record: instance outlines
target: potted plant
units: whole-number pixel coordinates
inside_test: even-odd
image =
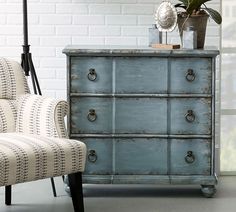
[[[207,21],[209,17],[213,19],[217,24],[221,24],[222,20],[220,13],[215,10],[211,8],[207,7],[205,3],[212,0],[177,0],[181,2],[181,3],[176,4],[175,7],[180,10],[178,12],[178,23],[179,31],[181,39],[182,41],[183,30],[185,30],[190,26],[194,28],[195,31],[196,29],[197,35],[197,48],[203,48],[204,46]]]

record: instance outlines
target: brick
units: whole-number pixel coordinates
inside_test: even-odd
[[[0,15],[0,24],[6,24],[6,21],[7,19],[5,15]]]
[[[1,30],[1,35],[15,35],[13,36],[18,35],[22,35],[22,30],[23,32],[22,26],[16,25],[12,25],[10,26],[6,25],[2,25],[0,26]]]
[[[106,37],[105,40],[105,44],[108,45],[126,45],[128,46],[133,45],[137,45],[136,38],[137,37]]]
[[[60,25],[71,24],[72,22],[72,17],[69,15],[63,15],[53,14],[51,15],[41,15],[40,18],[40,24],[47,25]]]
[[[106,23],[109,25],[135,25],[137,24],[137,20],[136,16],[132,15],[107,15],[106,18]]]
[[[68,36],[64,37],[60,36],[41,36],[40,39],[40,44],[43,46],[63,46],[68,44],[69,42],[70,44],[71,38]]]
[[[128,27],[122,27],[121,29],[122,35],[127,36],[148,36],[148,28],[146,27],[134,26],[130,26]]]
[[[85,45],[103,45],[104,43],[104,38],[100,37],[73,37],[72,40],[72,44]]]
[[[121,28],[118,26],[90,26],[89,29],[89,35],[92,36],[116,36],[121,35]]]
[[[89,13],[92,14],[120,14],[121,12],[121,5],[119,4],[90,4],[89,9]]]
[[[73,16],[73,24],[88,25],[104,25],[105,23],[105,19],[104,15],[79,15],[81,16],[75,15],[77,16]]]
[[[0,8],[0,14],[9,14],[22,13],[22,7],[21,3],[1,3]]]
[[[36,46],[31,46],[31,52],[32,52],[34,56],[49,57],[55,57],[55,50],[53,47],[49,47],[41,46],[43,47],[38,46],[34,47]]]
[[[155,20],[153,15],[139,15],[138,18],[138,24],[141,25],[146,25],[150,27],[151,27],[152,24],[155,24]]]
[[[62,58],[58,58],[50,57],[52,58],[44,57],[46,58],[42,58],[40,61],[40,66],[43,68],[60,68],[64,67],[65,69],[65,60]]]
[[[77,14],[75,15],[82,14],[87,14],[88,12],[88,6],[85,4],[57,4],[56,7],[56,13],[65,14]]]
[[[28,12],[29,14],[33,13],[40,14],[46,14],[55,13],[56,9],[55,4],[47,4],[35,3],[32,3],[28,4]]]
[[[144,14],[153,14],[154,12],[154,10],[153,5],[144,5],[146,4],[140,5],[124,5],[126,4],[122,5],[122,14],[136,14],[134,15],[141,14],[139,15]]]
[[[29,35],[41,35],[39,36],[44,35],[54,35],[55,33],[55,26],[53,25],[49,26],[41,25],[36,25],[34,26],[30,26],[29,31]]]
[[[66,80],[58,79],[45,79],[40,82],[41,84],[42,89],[53,90],[55,91],[60,90],[66,90]]]
[[[86,26],[81,26],[72,25],[68,26],[57,26],[56,29],[56,35],[76,35],[74,36],[83,35],[87,35],[88,33],[88,27]]]
[[[56,71],[52,69],[46,68],[40,68],[40,70],[37,70],[37,74],[38,78],[43,79],[55,79],[56,77]]]

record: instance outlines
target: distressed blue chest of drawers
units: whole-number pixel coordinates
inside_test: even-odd
[[[213,196],[217,179],[215,172],[215,65],[215,58],[219,52],[215,50],[160,50],[148,48],[94,47],[68,46],[62,51],[67,55],[68,87],[68,100],[70,104],[70,111],[68,121],[69,137],[83,141],[88,147],[86,167],[83,177],[84,183],[142,183],[155,184],[159,183],[166,184],[200,184],[204,195],[208,197]]]

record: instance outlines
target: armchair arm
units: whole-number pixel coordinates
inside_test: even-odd
[[[16,130],[17,132],[29,134],[34,134],[52,137],[56,137],[65,138],[67,137],[67,132],[65,126],[64,118],[68,111],[68,105],[66,101],[62,100],[58,100],[51,98],[35,95],[25,94],[27,95],[22,95],[17,98],[17,111]]]
[[[15,100],[1,99],[0,100],[0,133],[13,132],[15,132],[16,112],[16,102]]]

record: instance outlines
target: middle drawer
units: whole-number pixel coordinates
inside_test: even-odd
[[[166,116],[167,112],[167,99],[163,98],[118,98],[96,97],[71,97],[71,103],[70,114],[71,120],[70,127],[71,133],[103,133],[107,134],[116,133],[134,133],[141,134],[139,133],[167,134],[167,120]]]

